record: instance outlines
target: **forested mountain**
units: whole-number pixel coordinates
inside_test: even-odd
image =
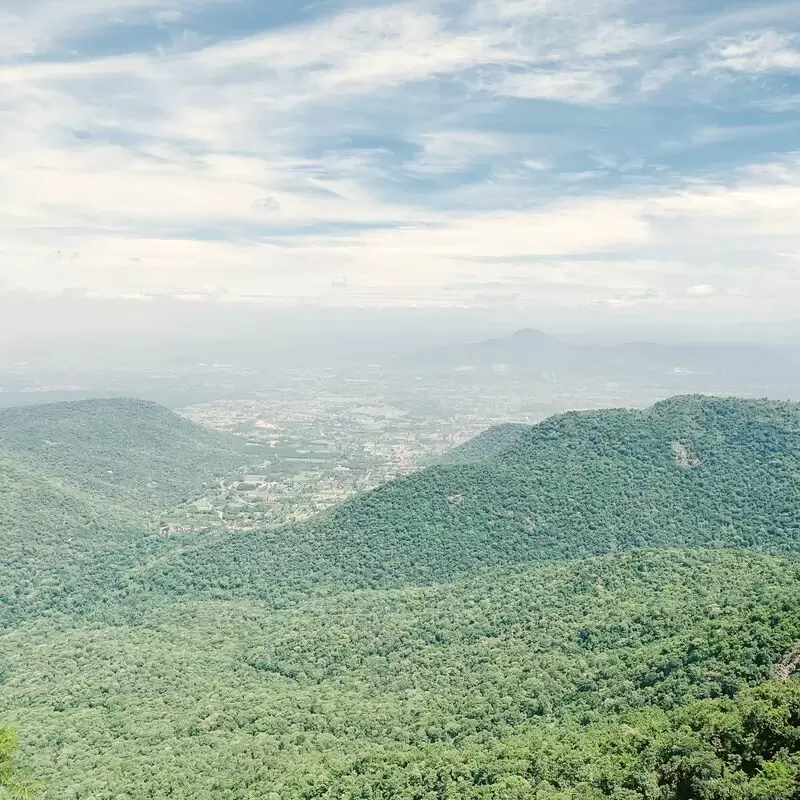
[[[691,396],[671,399],[649,409],[567,413],[527,428],[503,428],[477,439],[471,452],[487,451],[488,456],[429,468],[349,500],[306,527],[207,540],[159,564],[149,579],[167,585],[170,591],[240,587],[243,591],[271,598],[289,586],[302,586],[321,580],[339,580],[358,587],[445,580],[472,569],[612,553],[640,547],[748,547],[776,553],[798,552],[800,541],[800,405]]]
[[[637,551],[621,556],[493,570],[426,587],[349,591],[331,584],[286,600],[282,608],[226,590],[209,599],[156,601],[110,623],[95,615],[29,621],[4,638],[5,679],[0,685],[3,718],[20,726],[20,775],[43,777],[53,798],[182,797],[216,800],[253,797],[306,798],[538,798],[542,800],[597,798],[790,798],[798,775],[797,696],[794,679],[782,680],[781,664],[790,664],[800,635],[798,563],[758,554],[720,551]],[[778,780],[782,794],[725,794],[728,784],[768,784]],[[713,788],[703,794],[683,790],[684,779]],[[685,705],[701,702],[690,728]],[[756,706],[747,686],[763,686]],[[745,772],[737,759],[744,748],[749,761]]]
[[[634,547],[719,546],[758,547],[777,552],[800,548],[800,409],[799,405],[684,397],[661,403],[646,411],[627,410],[569,413],[535,426],[497,455],[464,465],[433,467],[343,504],[319,524],[328,557],[342,568],[370,578],[436,579],[473,566],[613,552]]]
[[[12,458],[45,472],[58,482],[126,506],[135,511],[157,509],[180,502],[193,494],[203,483],[234,470],[243,461],[243,450],[238,440],[200,428],[162,406],[137,400],[113,399],[0,409],[0,458]]]
[[[519,423],[508,423],[497,425],[459,446],[454,448],[441,460],[441,464],[465,464],[499,455],[516,443],[524,436],[529,426]]]
[[[15,618],[20,607],[46,596],[70,593],[98,578],[100,572],[111,574],[130,565],[145,533],[151,533],[158,512],[200,492],[204,484],[235,470],[245,459],[240,441],[201,429],[159,405],[130,400],[91,401],[0,409],[0,531],[4,553],[0,563],[0,630],[8,617]]]
[[[103,558],[80,559],[69,549],[56,550],[67,566],[44,606],[31,601],[32,589],[5,591],[47,559],[44,549],[21,561],[3,557],[3,596],[11,615],[0,648],[0,730],[11,724],[20,730],[14,778],[8,754],[13,737],[0,732],[0,785],[42,778],[42,800],[190,797],[200,800],[357,800],[600,800],[797,800],[800,784],[800,530],[800,405],[694,397],[678,397],[645,410],[561,414],[536,427],[506,426],[488,432],[442,463],[353,499],[309,524],[250,533],[171,537],[152,549],[131,549],[129,536],[97,534],[91,541]],[[101,507],[105,441],[84,439],[84,453],[47,463],[31,445],[13,444],[17,458],[5,484],[40,487],[40,509],[9,506],[11,524],[36,525],[39,536],[80,525],[88,501]],[[186,448],[210,467],[235,462],[225,442],[178,423],[174,453]],[[97,471],[79,483],[58,483],[71,458]],[[151,475],[144,449],[156,447],[157,436],[132,456],[137,475]],[[113,496],[122,510],[136,488],[121,485]],[[126,427],[141,413],[128,406]],[[164,430],[148,413],[148,429]],[[22,441],[39,441],[41,427]]]

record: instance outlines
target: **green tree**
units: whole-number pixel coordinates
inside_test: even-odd
[[[36,785],[19,781],[15,774],[14,756],[17,746],[17,734],[12,728],[0,729],[0,800],[34,800],[37,796]]]

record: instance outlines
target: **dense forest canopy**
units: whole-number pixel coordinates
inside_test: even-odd
[[[166,408],[145,401],[121,400],[97,400],[0,409],[0,456],[47,472],[53,483],[89,493],[110,503],[122,504],[131,513],[154,510],[176,503],[193,493],[204,483],[236,469],[244,460],[243,447],[237,439],[199,428]]]
[[[146,539],[154,531],[160,511],[196,494],[204,485],[234,471],[246,460],[240,440],[201,429],[170,411],[154,404],[131,400],[92,401],[0,409],[0,529],[3,539],[3,556],[0,562],[0,630],[26,612],[59,605],[64,597],[110,581],[111,576],[158,551],[158,543]]]
[[[240,443],[202,431],[156,406],[123,401],[15,410],[0,421],[1,577],[0,722],[19,730],[19,751],[11,767],[16,734],[0,733],[0,797],[38,790],[42,798],[342,799],[536,798],[540,800],[783,800],[800,797],[800,556],[800,406],[782,403],[686,396],[643,410],[562,414],[536,427],[506,426],[489,432],[437,465],[353,499],[310,523],[255,532],[157,536],[150,527],[159,510],[241,464]]]

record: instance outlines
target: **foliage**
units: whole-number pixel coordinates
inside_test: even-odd
[[[309,525],[269,529],[253,535],[143,536],[162,504],[239,457],[158,410],[129,406],[119,415],[103,404],[62,411],[70,423],[25,411],[5,453],[2,590],[7,612],[0,662],[0,709],[22,731],[19,765],[47,782],[42,798],[110,800],[151,798],[333,800],[534,798],[538,800],[793,800],[800,797],[800,688],[792,673],[800,641],[800,560],[797,549],[800,479],[800,410],[792,404],[678,397],[644,412],[616,411],[562,415],[536,427],[492,432],[472,447],[465,463],[439,465],[352,500]],[[109,457],[130,451],[125,480],[106,480]],[[75,449],[50,460],[38,448],[41,435]],[[167,490],[138,505],[159,470],[170,476]],[[140,438],[132,426],[142,413],[149,420]]]
[[[30,621],[4,638],[9,677],[0,688],[0,704],[23,731],[24,766],[60,789],[44,794],[58,798],[182,796],[197,798],[282,797],[412,797],[417,790],[435,792],[438,764],[452,765],[448,797],[498,797],[538,769],[539,796],[548,797],[545,784],[581,792],[564,765],[574,762],[591,774],[595,751],[617,739],[616,728],[641,715],[658,720],[691,701],[730,697],[748,685],[764,682],[800,636],[800,567],[794,560],[724,551],[644,551],[581,561],[492,569],[465,579],[426,587],[348,591],[336,586],[318,586],[312,593],[276,611],[270,603],[233,597],[164,602],[160,595],[111,619],[109,608]],[[472,781],[482,771],[499,777],[491,785]]]
[[[235,470],[244,461],[243,448],[237,439],[202,429],[161,406],[137,400],[90,400],[78,402],[0,409],[0,450],[6,458],[10,457],[46,472],[56,485],[63,485],[125,507],[130,514],[151,511],[175,505],[191,497],[202,484]]]
[[[418,759],[389,754],[353,762],[343,767],[326,782],[318,783],[306,797],[341,798],[443,797],[462,798],[535,798],[539,800],[575,800],[609,798],[624,800],[791,800],[800,794],[800,681],[766,683],[753,690],[745,690],[732,699],[702,700],[669,715],[654,709],[595,726],[579,728],[566,726],[554,735],[521,736],[497,746],[463,754],[432,747]]]
[[[282,602],[286,593],[303,592],[320,580],[374,587],[444,581],[476,569],[617,552],[644,547],[736,547],[788,553],[800,550],[800,404],[687,397],[661,403],[645,411],[613,410],[564,414],[529,429],[500,454],[466,464],[434,466],[351,499],[304,527],[211,538],[179,550],[147,575],[147,581],[169,592],[241,592]],[[679,444],[695,467],[684,466],[675,450]]]
[[[528,432],[530,426],[520,423],[505,423],[493,427],[463,444],[453,449],[441,460],[443,464],[463,464],[478,461],[500,455],[518,443]]]
[[[37,793],[35,784],[31,783],[21,782],[17,777],[15,768],[14,757],[17,746],[17,736],[14,730],[0,728],[0,800],[35,800]]]
[[[441,579],[478,566],[607,553],[635,547],[726,546],[796,551],[800,524],[800,406],[698,398],[680,398],[644,411],[609,411],[563,414],[529,430],[528,434],[497,457],[467,465],[432,468],[359,497],[334,510],[322,524],[322,553],[332,564],[367,581]],[[680,442],[700,463],[695,469],[681,466],[672,447]]]
[[[158,405],[134,401],[114,400],[65,403],[0,410],[0,532],[3,538],[3,557],[0,563],[0,629],[28,614],[56,606],[88,586],[108,586],[116,573],[160,552],[159,542],[146,541],[142,535],[155,532],[158,512],[200,491],[204,483],[235,469],[244,458],[239,440],[203,430]]]

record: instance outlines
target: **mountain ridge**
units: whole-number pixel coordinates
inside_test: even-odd
[[[63,481],[101,492],[109,500],[131,506],[133,512],[159,508],[166,504],[180,501],[185,492],[231,467],[242,457],[240,443],[232,437],[203,429],[157,403],[129,398],[74,401],[0,409],[0,456],[21,459]],[[141,487],[141,479],[149,475],[146,487]]]
[[[107,436],[84,436],[84,451],[59,461],[61,470],[80,463],[96,471],[78,488],[49,473],[16,469],[11,481],[62,489],[67,495],[17,508],[51,541],[14,563],[4,529],[0,609],[21,612],[0,651],[0,705],[5,719],[21,727],[18,774],[43,778],[46,796],[116,798],[190,797],[202,800],[261,798],[515,800],[793,800],[800,782],[800,686],[795,667],[800,633],[800,404],[692,395],[672,398],[646,409],[564,413],[535,426],[499,426],[476,438],[452,459],[353,498],[307,524],[243,533],[128,538],[102,528],[86,537],[86,548],[67,547],[57,514],[65,502],[96,504],[102,522],[106,462],[129,447],[134,478],[147,491],[154,439],[136,446],[133,423],[141,412],[164,437],[162,458],[178,455],[176,482],[190,462],[216,454],[220,440],[145,407],[67,409],[66,431],[101,425]],[[41,468],[65,426],[35,423],[12,446]],[[36,545],[29,529],[16,542]]]
[[[97,585],[146,556],[147,538],[154,534],[159,513],[200,492],[205,484],[239,466],[245,459],[239,440],[202,429],[163,407],[147,401],[114,399],[82,401],[0,409],[0,534],[4,555],[0,565],[0,625],[53,603],[85,574],[94,574]]]
[[[502,373],[509,377],[525,376],[560,381],[603,378],[620,381],[647,382],[656,379],[669,380],[679,388],[681,379],[690,380],[722,381],[785,384],[793,369],[800,366],[800,348],[774,347],[758,344],[662,344],[651,342],[631,342],[618,345],[573,344],[533,328],[523,328],[505,337],[420,350],[406,355],[397,362],[401,368],[426,373]]]
[[[800,550],[800,404],[691,396],[673,399],[644,410],[615,409],[561,414],[524,430],[506,448],[475,461],[437,464],[348,500],[308,524],[255,535],[226,535],[207,540],[178,553],[165,571],[147,577],[168,587],[189,586],[204,592],[222,585],[266,597],[275,596],[275,587],[291,575],[298,592],[325,581],[342,581],[354,586],[425,585],[484,568],[609,554],[638,548],[665,547],[753,548],[771,553],[792,553]]]

